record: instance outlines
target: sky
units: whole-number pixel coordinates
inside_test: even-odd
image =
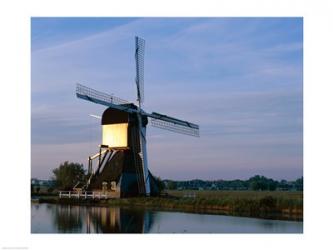
[[[101,115],[106,107],[75,98],[75,85],[79,83],[133,102],[136,100],[134,47],[134,37],[138,35],[146,40],[145,59],[145,101],[143,107],[145,111],[162,113],[200,125],[200,138],[173,133],[149,126],[147,133],[148,164],[151,172],[163,179],[186,180],[198,178],[207,180],[228,179],[246,179],[257,174],[271,178],[292,180],[303,176],[303,18],[31,18],[31,176],[46,179],[52,177],[52,170],[65,161],[79,162],[87,166],[88,156],[96,153],[101,142],[101,122],[88,114]]]

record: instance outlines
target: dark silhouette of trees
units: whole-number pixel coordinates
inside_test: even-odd
[[[250,188],[253,190],[268,190],[272,191],[276,190],[277,186],[278,186],[278,182],[273,180],[274,179],[269,179],[263,176],[255,175],[257,176],[252,177],[248,180],[250,184]]]
[[[303,177],[300,178],[295,181],[296,190],[301,191],[303,191]]]
[[[185,181],[163,180],[165,185],[166,189],[171,190],[177,189],[190,190],[242,190],[267,191],[273,191],[277,190],[284,191],[282,190],[289,191],[303,191],[303,177],[300,178],[294,181],[289,181],[283,180],[279,181],[259,175],[255,175],[247,180],[242,180],[238,179],[234,180],[216,180],[212,181],[208,180],[206,181],[197,179]]]
[[[86,178],[85,171],[82,164],[65,161],[64,163],[60,164],[60,166],[52,171],[54,175],[53,180],[55,180],[55,184],[58,189],[63,190],[70,190],[79,182],[85,182]]]

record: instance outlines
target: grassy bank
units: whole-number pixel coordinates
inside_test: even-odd
[[[254,191],[168,191],[168,196],[164,197],[147,197],[127,198],[107,200],[95,201],[87,200],[87,201],[72,199],[63,199],[59,200],[58,197],[50,196],[41,197],[39,202],[76,204],[108,206],[121,206],[147,208],[159,210],[178,211],[201,213],[207,213],[251,217],[275,219],[296,220],[303,220],[303,192],[282,192],[274,191],[270,192]],[[192,197],[186,197],[190,195]]]
[[[196,204],[203,204],[207,207],[214,206],[218,209],[225,210],[229,214],[241,216],[245,216],[265,218],[299,220],[303,220],[303,192],[297,191],[169,191],[170,195],[181,198],[189,194],[195,195]]]

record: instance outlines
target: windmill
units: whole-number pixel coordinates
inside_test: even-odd
[[[120,196],[140,195],[144,195],[148,196],[156,192],[156,181],[150,173],[148,169],[147,153],[146,128],[148,123],[155,127],[179,133],[199,137],[199,126],[193,123],[155,112],[149,113],[143,110],[142,106],[144,99],[144,59],[145,41],[141,38],[135,36],[135,51],[136,73],[135,81],[137,92],[137,105],[112,95],[107,94],[93,89],[80,84],[76,85],[76,97],[108,107],[104,112],[101,118],[102,132],[102,143],[99,149],[99,153],[89,157],[88,167],[89,179],[85,187],[87,189],[106,189],[110,183],[112,191],[117,191]],[[98,164],[95,170],[92,167],[94,159],[98,159]]]

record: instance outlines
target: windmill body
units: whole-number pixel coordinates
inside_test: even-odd
[[[149,113],[145,112],[142,108],[143,98],[144,40],[136,36],[135,42],[136,76],[137,97],[138,105],[134,104],[122,99],[87,87],[80,84],[77,85],[76,92],[77,97],[91,102],[107,106],[101,118],[102,133],[102,143],[99,148],[99,153],[89,157],[88,172],[90,177],[84,188],[88,190],[109,190],[121,197],[141,195],[153,195],[159,192],[156,180],[148,170],[146,131],[148,123],[156,127],[184,134],[195,136],[199,136],[199,126],[192,123],[155,112]],[[93,166],[93,161],[97,161],[95,169]]]

